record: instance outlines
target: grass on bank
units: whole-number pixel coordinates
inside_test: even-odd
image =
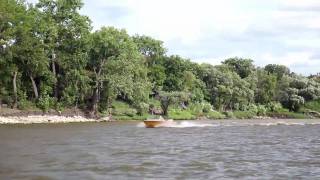
[[[303,119],[310,118],[312,114],[307,113],[311,111],[320,112],[320,101],[313,101],[307,103],[302,107],[300,112],[291,112],[286,109],[282,108],[278,109],[275,111],[268,111],[261,115],[257,110],[235,111],[221,112],[209,109],[207,104],[204,103],[190,104],[187,109],[181,109],[179,105],[174,105],[170,106],[167,118],[177,120],[183,120],[206,119],[250,119],[259,116],[264,116],[276,118],[282,118]],[[112,112],[112,118],[116,120],[143,120],[147,119],[152,116],[149,114],[138,115],[136,109],[125,102],[121,101],[114,101],[112,105],[111,114]],[[9,114],[41,114],[41,109],[37,108],[35,103],[28,102],[24,102],[21,104],[19,104],[19,109],[11,110],[8,108],[2,108],[0,113],[4,115]],[[148,104],[152,104],[156,109],[160,110],[160,102],[152,98]],[[71,108],[62,110],[63,114],[72,115],[75,111]],[[108,116],[108,112],[102,112],[101,115],[104,116]],[[27,112],[25,113],[19,113],[21,112]],[[80,108],[78,111],[81,112]]]

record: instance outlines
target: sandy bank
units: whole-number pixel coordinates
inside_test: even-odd
[[[87,118],[80,116],[71,116],[69,117],[63,116],[41,115],[35,115],[33,116],[17,116],[1,117],[0,115],[0,124],[23,124],[42,123],[62,123],[81,122],[99,122],[106,121],[109,119],[93,119]]]

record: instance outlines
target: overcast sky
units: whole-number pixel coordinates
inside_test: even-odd
[[[84,0],[84,6],[81,13],[89,16],[95,30],[103,26],[114,26],[118,28],[124,28],[132,35],[137,33],[147,35],[163,41],[168,50],[168,54],[177,54],[190,59],[196,62],[204,62],[214,64],[219,64],[223,59],[235,56],[254,59],[256,65],[261,66],[271,63],[282,64],[288,66],[293,71],[303,74],[308,75],[312,73],[320,72],[320,0],[199,0]],[[37,0],[27,0],[34,3]]]

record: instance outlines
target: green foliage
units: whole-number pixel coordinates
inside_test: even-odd
[[[276,75],[278,79],[280,79],[285,75],[289,75],[290,72],[289,68],[283,65],[271,64],[269,64],[265,66],[264,70],[270,74],[274,74]]]
[[[144,102],[140,103],[139,104],[135,106],[137,111],[138,116],[139,115],[142,115],[147,114],[149,109],[149,105],[146,103],[142,103]]]
[[[253,60],[249,59],[244,59],[236,57],[235,58],[231,58],[227,59],[221,63],[225,64],[238,74],[241,78],[245,78],[249,76],[254,69],[253,62]]]
[[[285,112],[271,112],[267,113],[268,116],[278,118],[287,118],[291,119],[289,118],[294,119],[305,119],[310,118],[310,117],[306,115],[301,113],[293,112],[283,111]]]
[[[217,111],[210,111],[205,114],[208,119],[225,119],[226,117],[227,116]]]
[[[236,118],[241,119],[250,119],[256,116],[256,115],[257,114],[252,111],[234,111],[233,114]]]
[[[224,114],[227,118],[232,119],[236,118],[233,112],[231,111],[228,111],[224,112]]]
[[[263,105],[258,105],[257,108],[257,113],[255,113],[259,116],[265,116],[267,113],[268,109]]]
[[[267,111],[270,112],[281,112],[283,109],[282,105],[278,102],[271,102],[267,104],[266,107]]]
[[[137,110],[136,109],[131,107],[129,104],[122,101],[114,101],[112,104],[112,116],[127,116],[132,117],[136,115],[137,114]]]
[[[47,112],[50,108],[51,107],[52,107],[54,102],[53,100],[48,94],[44,93],[45,94],[42,94],[38,100],[37,104],[37,108],[38,106],[43,112]]]
[[[173,109],[169,110],[168,116],[170,119],[179,120],[193,120],[197,118],[197,116],[193,115],[191,111],[186,111],[186,110],[184,111],[180,109]]]
[[[305,108],[319,112],[320,112],[320,100],[314,100],[316,101],[311,101],[306,103],[305,106]]]
[[[20,97],[19,95],[18,109],[23,110],[27,110],[34,109],[36,107],[34,103],[30,101],[27,100],[27,96],[26,93],[21,93]]]
[[[141,115],[143,116],[137,115],[130,116],[122,115],[116,115],[111,117],[115,120],[129,121],[132,120],[146,120],[148,117],[148,115]]]
[[[190,96],[188,93],[182,92],[165,92],[163,91],[159,93],[161,108],[163,112],[163,115],[167,116],[168,114],[169,106],[176,103],[183,103],[188,101]]]
[[[255,102],[259,104],[265,104],[269,103],[274,100],[273,99],[275,95],[276,85],[276,76],[272,75],[268,75],[265,71],[259,70],[257,72],[257,76],[258,80],[255,95]]]
[[[202,111],[205,113],[211,112],[213,108],[211,104],[206,102],[202,103]]]

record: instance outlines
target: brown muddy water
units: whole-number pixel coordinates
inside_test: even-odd
[[[171,127],[150,129],[144,128],[142,124],[137,122],[101,123],[42,124],[28,125],[0,125],[0,179],[72,179],[169,179],[320,179],[320,120],[288,121],[279,121],[273,120],[263,121],[259,120],[253,121],[247,120],[227,121],[180,121],[177,126]]]

